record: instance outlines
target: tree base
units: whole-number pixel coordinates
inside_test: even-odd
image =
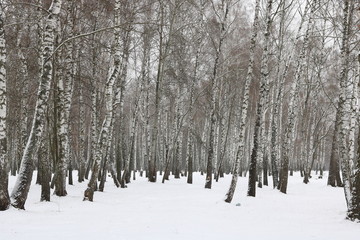
[[[9,209],[10,205],[10,201],[8,197],[6,197],[1,199],[0,200],[0,211],[4,211],[8,209]]]
[[[90,188],[87,188],[84,193],[84,197],[83,201],[89,201],[93,202],[94,190]]]

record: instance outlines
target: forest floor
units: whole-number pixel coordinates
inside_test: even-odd
[[[257,190],[256,198],[246,196],[247,184],[247,178],[239,178],[237,189],[232,203],[228,204],[223,201],[231,180],[231,176],[220,179],[218,183],[213,182],[213,189],[204,189],[205,177],[198,174],[194,174],[194,184],[190,185],[186,183],[186,178],[176,179],[171,178],[163,185],[159,176],[157,183],[149,183],[145,178],[141,177],[129,184],[127,189],[117,189],[109,178],[106,184],[104,192],[95,192],[94,202],[82,201],[87,182],[81,183],[75,182],[73,186],[67,186],[68,196],[64,197],[51,196],[51,202],[40,202],[40,186],[32,184],[27,202],[25,206],[25,211],[12,208],[4,212],[0,212],[0,240],[40,240],[44,239],[59,240],[69,239],[100,240],[135,240],[139,239],[156,240],[227,239],[231,238],[242,239],[285,239],[298,240],[319,239],[333,240],[341,239],[352,240],[359,239],[360,233],[360,224],[345,220],[346,212],[346,205],[342,188],[334,188],[326,186],[327,172],[322,180],[315,175],[306,186],[298,174],[289,178],[288,194],[282,194],[271,187],[271,179],[269,179],[270,185]],[[10,189],[14,184],[16,178],[10,177]]]

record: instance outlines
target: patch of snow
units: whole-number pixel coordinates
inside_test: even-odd
[[[73,239],[142,240],[159,240],[226,239],[230,238],[278,240],[285,239],[297,240],[312,239],[341,239],[354,240],[360,238],[360,224],[346,220],[346,205],[343,188],[333,188],[326,185],[327,175],[322,179],[311,178],[309,184],[303,184],[300,176],[289,177],[288,194],[283,194],[272,188],[272,183],[269,177],[269,187],[265,186],[261,189],[257,188],[257,194],[255,198],[246,196],[248,179],[239,177],[238,185],[231,205],[223,201],[231,180],[231,175],[220,179],[218,183],[214,182],[211,190],[204,188],[205,177],[194,172],[194,185],[186,184],[186,178],[176,179],[172,178],[164,184],[160,182],[154,183],[148,182],[146,178],[137,176],[137,180],[129,184],[127,189],[115,188],[110,177],[106,183],[104,192],[95,192],[94,202],[82,201],[87,182],[67,186],[68,195],[64,197],[51,196],[51,202],[40,202],[40,186],[35,184],[35,176],[24,211],[12,208],[7,211],[0,212],[0,239],[23,240],[36,240],[49,239],[54,240]],[[14,186],[15,178],[10,177],[10,187]],[[241,202],[241,207],[236,206]]]

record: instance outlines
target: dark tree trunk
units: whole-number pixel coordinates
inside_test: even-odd
[[[68,168],[68,183],[69,185],[73,185],[73,170],[72,165],[70,160]]]
[[[335,127],[333,135],[331,151],[330,159],[329,174],[327,184],[333,187],[341,187],[343,186],[340,174],[339,158],[338,151],[338,142],[339,126],[338,122],[340,121],[340,111],[337,111],[335,121]],[[339,105],[338,103],[338,107],[339,109]]]
[[[85,177],[84,175],[85,179],[88,179],[90,171],[91,167],[92,169],[93,161],[93,157],[90,157],[87,163],[86,171],[85,172]]]
[[[41,194],[40,201],[50,201],[50,191],[51,171],[51,167],[49,155],[47,153],[48,148],[49,148],[45,142],[42,142],[40,147],[38,155],[39,157],[39,171],[41,190]],[[45,141],[45,139],[41,140]]]
[[[6,210],[8,209],[10,204],[10,200],[8,190],[8,172],[6,171],[6,167],[2,166],[2,164],[0,164],[0,211]]]
[[[249,172],[249,176],[248,189],[247,196],[250,196],[255,197],[256,193],[256,186],[257,172],[256,168],[257,162],[258,142],[260,126],[260,123],[261,117],[259,112],[260,110],[259,106],[257,109],[258,113],[257,114],[255,126],[253,143],[253,147],[250,161]]]
[[[305,170],[304,172],[304,176],[303,183],[305,183],[305,184],[309,183],[309,175]]]
[[[176,148],[173,162],[174,166],[174,173],[173,171],[174,177],[175,179],[179,179],[180,177],[180,171],[179,167],[180,165],[179,161],[180,147],[179,141],[176,141]]]
[[[210,126],[210,134],[209,141],[208,154],[206,172],[206,179],[205,188],[207,188],[211,189],[212,181],[212,168],[213,168],[212,164],[214,152],[214,135],[216,120],[215,114],[215,110],[213,110],[211,115]]]
[[[266,152],[265,157],[263,163],[263,185],[268,186],[268,156]]]
[[[187,172],[188,171],[187,179],[187,183],[190,184],[194,183],[193,182],[193,160],[192,147],[192,143],[190,147],[190,148],[187,150],[191,152],[188,153],[188,158],[187,162],[188,166]]]
[[[107,163],[106,158],[104,159],[105,161],[103,165],[101,177],[99,185],[99,188],[98,188],[100,192],[103,192],[104,190],[107,174]]]

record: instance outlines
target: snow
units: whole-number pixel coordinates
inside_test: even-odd
[[[87,182],[81,183],[75,182],[75,186],[67,186],[68,196],[64,197],[51,196],[51,202],[40,202],[40,186],[32,184],[27,202],[25,206],[25,211],[12,208],[7,211],[0,212],[0,239],[23,240],[42,239],[61,240],[66,239],[109,240],[114,239],[121,240],[154,239],[158,240],[167,239],[227,239],[231,238],[246,239],[289,239],[293,240],[314,239],[358,239],[360,235],[360,224],[345,220],[346,212],[346,206],[343,188],[334,188],[326,186],[326,175],[322,180],[314,176],[307,185],[303,184],[300,176],[289,177],[288,194],[283,194],[271,187],[271,178],[269,185],[257,190],[256,198],[246,196],[247,178],[239,178],[238,184],[232,204],[228,204],[223,201],[231,180],[231,176],[220,179],[218,183],[213,182],[213,189],[204,189],[205,175],[194,174],[194,184],[190,185],[186,183],[186,178],[176,179],[172,178],[164,184],[160,183],[149,183],[146,178],[137,177],[126,189],[117,189],[109,178],[104,192],[95,192],[94,202],[82,201]],[[14,186],[15,178],[10,176],[10,187]]]

